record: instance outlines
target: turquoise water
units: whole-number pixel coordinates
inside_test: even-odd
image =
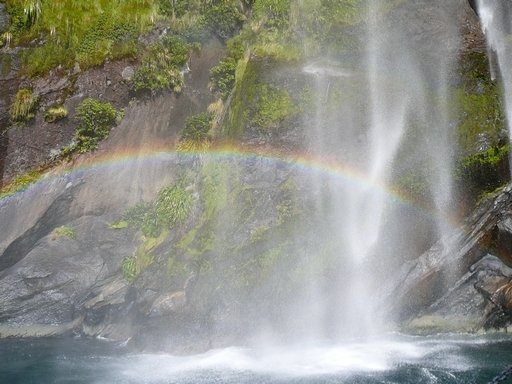
[[[264,347],[253,349],[231,347],[192,356],[176,356],[165,354],[134,353],[119,345],[100,340],[76,339],[19,340],[0,340],[0,383],[21,384],[69,383],[150,384],[253,383],[264,384],[344,383],[348,384],[365,383],[487,383],[512,363],[512,337],[503,336],[473,337],[414,337],[396,336],[391,339],[378,340],[370,343],[350,342],[338,345],[279,347]],[[511,377],[502,383],[512,383]]]

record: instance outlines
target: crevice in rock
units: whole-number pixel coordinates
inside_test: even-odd
[[[32,227],[11,243],[0,257],[0,272],[3,272],[17,263],[25,257],[34,247],[39,240],[52,232],[57,227],[62,225],[71,220],[70,210],[76,186],[67,189],[59,196],[52,203],[33,227]]]

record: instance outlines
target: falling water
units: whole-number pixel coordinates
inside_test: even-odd
[[[363,185],[331,186],[314,181],[319,187],[317,208],[320,222],[327,212],[334,212],[335,220],[326,224],[338,228],[333,237],[341,239],[337,251],[343,267],[332,290],[336,291],[337,299],[325,301],[313,327],[323,323],[331,323],[331,337],[367,337],[378,334],[385,328],[385,316],[380,313],[376,292],[385,279],[386,271],[399,261],[412,256],[399,254],[412,241],[401,236],[391,236],[388,232],[406,232],[406,223],[385,194],[376,192],[376,186],[388,186],[408,171],[407,153],[411,153],[426,171],[425,180],[435,210],[448,213],[452,197],[452,156],[453,150],[448,113],[448,77],[454,63],[454,51],[458,46],[458,30],[448,28],[428,42],[411,39],[416,24],[422,17],[445,18],[454,10],[454,4],[435,2],[427,15],[416,15],[414,4],[402,6],[406,14],[395,13],[379,2],[367,2],[365,49],[356,57],[340,56],[316,58],[303,67],[304,74],[314,77],[315,101],[314,127],[308,127],[309,150],[317,156],[329,156],[357,170],[366,181]],[[448,229],[441,219],[435,224],[438,237],[446,235]],[[329,108],[337,94],[348,92],[352,96],[337,102],[336,109]],[[419,129],[421,139],[415,142],[408,138],[416,135]],[[326,297],[318,289],[314,297]],[[386,260],[385,252],[395,260]],[[330,201],[331,206],[325,207],[325,201]]]
[[[483,30],[486,36],[488,47],[491,67],[491,71],[494,77],[500,76],[504,90],[504,97],[505,113],[508,123],[509,137],[512,137],[511,133],[512,111],[512,7],[512,3],[507,0],[478,0],[478,10]],[[494,68],[497,64],[498,74]]]

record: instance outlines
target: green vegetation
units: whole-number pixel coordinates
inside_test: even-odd
[[[157,1],[159,13],[163,15],[170,16],[174,19],[184,16],[191,7],[191,0],[159,0]]]
[[[479,136],[486,135],[492,142],[498,142],[500,134],[505,128],[505,119],[502,108],[501,97],[494,84],[488,83],[483,86],[483,92],[478,94],[469,94],[462,90],[456,90],[455,97],[460,103],[461,113],[461,120],[458,127],[460,142],[464,150],[475,150],[478,143]]]
[[[257,95],[256,108],[255,114],[252,121],[262,129],[267,131],[278,127],[281,123],[295,114],[297,110],[292,100],[287,92],[266,84],[262,84],[257,87],[256,91]]]
[[[490,192],[501,186],[509,180],[509,164],[508,160],[509,154],[509,144],[499,147],[493,147],[483,152],[479,152],[461,159],[457,167],[457,177],[460,184],[464,186],[465,191],[468,196],[476,199],[480,194]]]
[[[155,94],[164,89],[170,89],[180,93],[183,85],[183,78],[182,69],[188,60],[192,46],[180,38],[173,36],[169,36],[150,46],[145,55],[141,65],[136,71],[132,80],[132,86],[134,91],[138,93],[148,93]]]
[[[458,113],[453,119],[459,119],[458,128],[459,143],[464,153],[473,153],[479,149],[479,139],[484,137],[490,146],[504,144],[500,142],[506,129],[500,89],[491,79],[487,57],[484,53],[472,53],[462,57],[461,64],[462,86],[455,90],[453,99],[456,104],[452,109]]]
[[[137,261],[135,256],[131,256],[125,258],[122,263],[122,267],[121,267],[124,278],[130,282],[134,281],[138,275],[137,268]]]
[[[23,56],[24,71],[30,76],[40,75],[59,65],[70,68],[77,62],[83,68],[100,64],[106,59],[113,59],[135,55],[139,33],[146,31],[154,24],[157,8],[153,0],[131,0],[117,1],[95,0],[86,1],[72,0],[57,0],[53,1],[37,0],[6,0],[5,3],[12,22],[9,32],[10,44],[30,46]]]
[[[129,227],[129,223],[125,220],[119,220],[109,225],[109,228],[114,229],[124,229]]]
[[[155,259],[151,252],[164,241],[168,237],[169,233],[167,230],[163,230],[157,237],[146,237],[144,234],[141,238],[141,243],[138,247],[134,255],[125,258],[123,261],[121,266],[123,275],[129,282],[133,282],[144,270],[154,263]]]
[[[220,62],[217,66],[211,68],[210,73],[210,88],[213,92],[218,93],[223,100],[227,99],[233,88],[235,83],[235,76],[236,70],[238,63],[234,58],[228,57]]]
[[[103,103],[97,100],[91,98],[87,98],[76,108],[76,117],[78,121],[78,127],[75,133],[75,140],[74,149],[81,153],[96,149],[100,141],[106,138],[109,134],[110,130],[121,116],[119,112],[109,103]]]
[[[62,106],[54,106],[49,108],[45,113],[44,118],[46,122],[51,123],[61,120],[68,116],[68,111],[66,107],[61,105]]]
[[[52,233],[52,239],[55,240],[62,237],[67,237],[71,239],[75,239],[76,237],[76,230],[73,228],[65,226],[60,226],[62,227],[55,228]]]
[[[205,16],[205,22],[211,32],[215,34],[221,39],[226,40],[235,34],[241,27],[245,19],[245,18],[238,8],[228,1],[225,2],[219,1],[206,9]]]
[[[185,127],[181,133],[181,140],[189,140],[199,142],[203,141],[208,140],[212,122],[212,116],[208,113],[203,113],[188,117],[185,122]]]
[[[153,238],[159,237],[165,229],[170,229],[186,220],[191,212],[193,201],[192,195],[186,190],[181,181],[172,186],[167,187],[161,190],[154,201],[148,202],[142,202],[131,208],[126,211],[123,218],[129,225],[137,229],[141,230],[144,235]]]
[[[13,195],[18,192],[27,189],[31,185],[40,180],[43,174],[41,170],[33,170],[18,176],[12,181],[5,186],[0,189],[0,199]]]
[[[10,111],[10,117],[13,122],[27,122],[31,120],[35,117],[35,113],[34,113],[40,99],[35,95],[31,89],[22,88],[18,90],[14,101],[11,106]]]
[[[289,25],[290,12],[292,0],[255,0],[253,7],[253,11],[255,18],[264,22],[266,29],[280,29],[278,30],[286,29]]]

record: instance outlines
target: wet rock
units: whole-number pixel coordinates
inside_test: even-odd
[[[400,285],[391,290],[394,303],[390,306],[406,329],[422,332],[459,331],[476,331],[490,326],[494,321],[488,319],[500,311],[504,312],[503,300],[496,299],[499,289],[509,282],[512,277],[511,261],[512,215],[512,185],[509,185],[504,191],[494,198],[487,201],[468,219],[463,228],[449,239],[437,244],[418,259],[405,266],[399,274],[396,281],[401,281]],[[512,321],[512,317],[507,317],[508,321],[503,321],[503,316],[494,322],[504,327]]]
[[[186,296],[184,291],[179,291],[164,295],[163,295],[156,299],[152,306],[150,310],[150,316],[158,316],[167,315],[182,310],[186,304]]]
[[[59,234],[56,230],[41,238],[23,258],[7,270],[0,278],[0,300],[2,304],[0,323],[32,326],[39,324],[63,324],[72,323],[83,316],[89,321],[98,322],[100,318],[98,314],[109,305],[120,304],[125,285],[118,282],[107,284],[102,282],[118,273],[123,257],[133,252],[134,246],[129,233],[118,231],[107,231],[108,224],[103,218],[89,217],[82,217],[66,224],[75,235]],[[91,292],[97,292],[92,298]]]

